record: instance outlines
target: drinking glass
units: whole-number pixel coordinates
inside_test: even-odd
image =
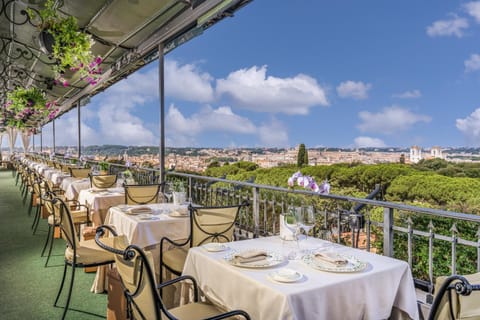
[[[294,236],[295,240],[297,240],[297,235],[299,227],[299,221],[298,219],[299,217],[297,213],[297,208],[293,206],[288,206],[287,211],[284,216],[284,220],[286,228],[290,231],[291,231]]]
[[[306,239],[308,239],[308,234],[310,230],[314,228],[315,224],[315,211],[313,206],[302,207],[302,217],[301,226],[303,230],[304,230],[306,235]]]
[[[166,198],[167,198],[167,202],[170,203],[173,195],[173,186],[171,182],[167,182],[165,185],[164,192],[163,192]]]

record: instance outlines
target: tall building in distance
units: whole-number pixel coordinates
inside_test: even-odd
[[[410,148],[410,162],[413,163],[417,163],[421,160],[423,159],[422,154],[422,148],[418,146],[415,145]]]
[[[430,154],[427,153],[427,157],[422,154],[422,148],[418,146],[415,145],[410,148],[410,162],[413,163],[418,163],[420,160],[425,159],[431,159],[436,158],[445,159],[445,156],[443,155],[442,148],[439,146],[433,146],[430,150]]]

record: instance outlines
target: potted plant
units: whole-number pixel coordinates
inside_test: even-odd
[[[41,90],[35,87],[27,88],[18,87],[15,89],[7,93],[7,101],[4,106],[3,122],[8,126],[20,128],[31,127],[36,127],[40,120],[47,116],[51,119],[54,118],[58,110],[55,102],[47,102],[45,93]]]
[[[108,162],[104,161],[100,161],[98,164],[99,170],[101,175],[102,174],[108,174],[108,171],[110,167],[110,164]]]
[[[125,180],[125,183],[129,185],[134,184],[135,184],[135,181],[132,172],[128,169],[124,171],[123,170],[122,174]]]
[[[77,21],[74,16],[61,17],[56,9],[54,0],[47,0],[43,9],[38,11],[41,22],[39,26],[41,30],[39,36],[40,44],[43,51],[57,61],[57,63],[54,68],[56,82],[61,82],[64,86],[68,86],[68,83],[63,76],[67,70],[80,72],[81,77],[91,84],[96,84],[98,80],[98,76],[101,72],[100,64],[103,60],[99,57],[94,58],[91,52],[91,47],[93,43],[92,37],[79,29]],[[27,13],[34,19],[37,15],[34,10],[28,8]]]

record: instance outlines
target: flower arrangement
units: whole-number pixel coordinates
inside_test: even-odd
[[[324,181],[319,185],[316,183],[313,177],[306,175],[305,176],[299,171],[295,173],[288,179],[288,186],[293,188],[296,182],[298,186],[300,186],[306,189],[310,189],[314,192],[322,194],[328,194],[330,190],[330,185],[327,180]]]
[[[53,43],[50,48],[46,48],[57,61],[57,65],[54,66],[55,78],[56,83],[61,83],[65,87],[69,85],[67,80],[63,76],[67,70],[80,73],[82,79],[85,79],[89,84],[94,85],[98,82],[98,76],[102,72],[100,65],[102,61],[101,57],[93,57],[91,51],[91,47],[93,43],[92,37],[88,34],[79,30],[77,21],[73,16],[61,17],[55,8],[55,0],[47,0],[44,9],[38,11],[40,17],[42,21],[40,27],[42,31],[40,37],[44,42],[47,37],[53,37]],[[32,9],[26,11],[34,19],[36,14]]]
[[[16,89],[7,93],[7,101],[4,106],[4,110],[3,121],[7,126],[21,128],[35,126],[38,121],[46,116],[50,119],[53,119],[58,111],[56,107],[56,102],[47,102],[47,100],[44,92],[35,87],[28,88],[28,89],[17,87]]]

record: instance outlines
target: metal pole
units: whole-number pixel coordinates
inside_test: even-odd
[[[40,152],[44,151],[43,150],[43,126],[40,132]]]
[[[80,104],[80,100],[78,100],[77,103],[77,118],[78,136],[78,158],[80,158],[81,154],[81,117]]]
[[[52,122],[53,134],[53,152],[54,154],[56,149],[55,138],[55,120],[54,118]]]
[[[164,111],[165,107],[164,94],[164,52],[163,43],[160,43],[158,47],[159,71],[159,87],[160,109],[160,144],[159,148],[160,176],[160,183],[163,183],[165,180],[165,130]]]
[[[35,152],[35,134],[32,134],[32,142],[33,152]]]

